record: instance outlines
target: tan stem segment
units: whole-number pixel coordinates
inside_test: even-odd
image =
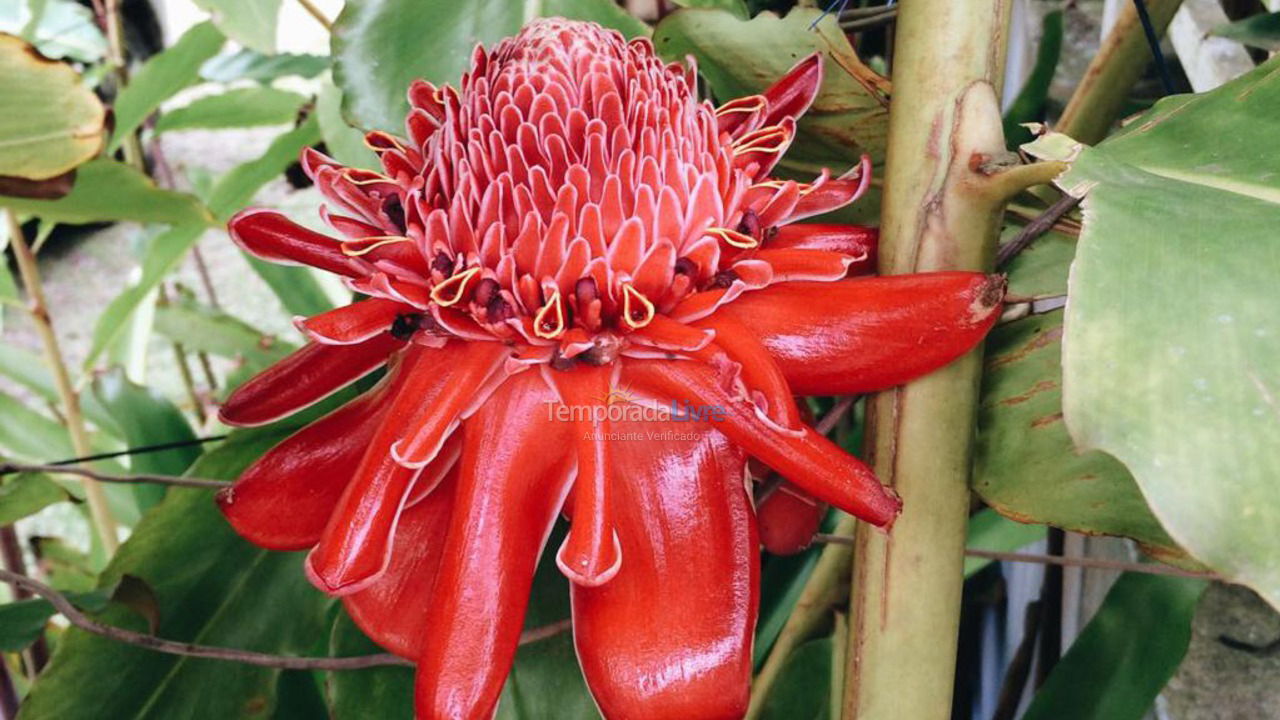
[[[1055,129],[1081,142],[1093,144],[1103,139],[1121,111],[1127,94],[1151,62],[1152,56],[1134,2],[1125,2],[1118,18],[1090,63],[1057,124]],[[1162,35],[1183,0],[1145,0],[1156,33]]]
[[[53,327],[35,257],[25,239],[15,216],[7,212],[11,242],[21,277],[29,298],[29,309],[42,343],[45,359],[51,370],[74,451],[80,456],[91,455],[92,451],[80,406],[78,396],[73,387]],[[93,521],[107,555],[113,555],[118,545],[116,523],[111,514],[101,485],[94,480],[84,479],[83,485]]]
[[[968,484],[981,355],[977,349],[939,372],[869,399],[867,435],[868,456],[878,476],[902,495],[905,509],[889,535],[860,523],[856,534],[843,709],[843,718],[939,720],[950,718],[969,498]],[[1010,0],[908,0],[902,3],[898,18],[882,220],[880,271],[885,274],[987,268],[991,265],[1001,209],[1010,188],[985,166],[1005,152],[997,94],[1003,67]]]

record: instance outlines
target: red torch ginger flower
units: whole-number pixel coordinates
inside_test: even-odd
[[[791,482],[789,497],[827,502],[880,527],[891,524],[901,504],[860,462],[801,422],[793,394],[854,394],[886,388],[941,367],[976,344],[997,318],[1003,283],[977,272],[866,278],[876,233],[856,226],[789,224],[848,204],[866,188],[870,168],[804,183],[769,177],[821,83],[820,57],[807,58],[766,92],[715,107],[696,98],[694,71],[659,61],[649,40],[630,41],[594,25],[546,19],[488,50],[478,49],[458,89],[414,83],[405,138],[369,133],[384,172],[348,168],[308,150],[302,164],[331,204],[321,215],[343,239],[326,237],[265,209],[244,211],[230,222],[231,233],[244,250],[268,261],[305,264],[338,274],[367,299],[297,322],[310,343],[235,391],[221,411],[227,424],[256,425],[288,415],[385,366],[378,385],[282,442],[250,467],[218,501],[236,531],[265,548],[309,551],[306,570],[319,589],[342,597],[351,616],[377,643],[417,663],[416,712],[428,718],[490,717],[515,653],[536,563],[557,515],[572,519],[555,561],[572,582],[573,632],[582,669],[601,710],[610,718],[713,718],[740,716],[746,707],[758,593],[758,529],[744,474],[750,455]]]

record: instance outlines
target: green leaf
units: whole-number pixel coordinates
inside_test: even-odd
[[[43,599],[34,598],[0,605],[0,650],[7,652],[21,652],[35,642],[42,634],[49,620],[55,613],[53,606]],[[68,595],[68,599],[81,610],[91,611],[102,609],[106,604],[106,593],[75,593]]]
[[[438,84],[457,83],[477,43],[489,45],[518,32],[528,15],[561,16],[573,19],[596,21],[632,37],[647,33],[647,27],[609,0],[542,0],[538,2],[513,2],[509,0],[476,0],[464,4],[450,0],[349,0],[336,21],[332,37],[335,83],[343,90],[346,114],[359,127],[401,133],[409,107],[405,94],[411,82],[419,77]]]
[[[194,440],[196,436],[184,415],[167,399],[150,389],[133,383],[117,368],[94,380],[93,393],[112,416],[123,433],[123,438],[130,448]],[[130,456],[130,472],[140,474],[182,475],[201,453],[199,446],[192,445],[156,452],[144,453]],[[157,504],[166,495],[164,486],[139,484],[132,487],[140,510],[145,511]]]
[[[1042,120],[1049,91],[1061,53],[1063,38],[1063,12],[1057,9],[1044,14],[1041,38],[1033,68],[1016,97],[1004,115],[1003,129],[1008,147],[1014,148],[1033,139],[1031,133],[1021,125]]]
[[[1077,452],[1063,424],[1061,379],[1062,317],[1058,311],[997,326],[988,339],[978,422],[973,489],[988,504],[1003,515],[1023,523],[1044,523],[1083,533],[1117,535],[1134,538],[1148,551],[1163,559],[1174,559],[1181,553],[1148,509],[1130,474],[1113,458],[1101,452]]]
[[[18,289],[8,262],[0,263],[0,331],[3,331],[3,305],[21,306],[21,299]],[[7,252],[10,240],[9,233],[9,224],[6,220],[0,227],[0,257],[7,257]]]
[[[384,720],[413,720],[413,701],[414,670],[409,667],[387,666],[349,671],[330,672],[327,676],[328,699],[332,717],[341,718],[374,717]],[[386,652],[364,635],[345,611],[337,612],[330,636],[330,656],[343,657]]]
[[[763,703],[759,717],[763,720],[826,720],[830,715],[829,697],[831,684],[833,641],[828,637],[809,641],[799,646],[786,660],[770,693]]]
[[[312,79],[330,67],[330,57],[320,55],[290,54],[265,55],[249,49],[242,49],[235,52],[215,57],[205,63],[200,70],[200,77],[210,81],[228,83],[238,80],[250,80],[262,83],[267,83],[282,77],[295,76]]]
[[[157,309],[156,328],[159,333],[193,351],[202,352],[243,362],[246,367],[255,372],[277,362],[294,349],[292,345],[267,334],[224,312],[207,307],[187,298]]]
[[[730,12],[744,21],[750,17],[750,12],[743,0],[672,0],[675,5],[685,8],[703,8],[718,9]]]
[[[70,499],[66,491],[43,474],[37,473],[18,473],[7,478],[0,487],[0,525],[9,525],[20,519],[33,514],[52,504]]]
[[[323,140],[330,155],[346,166],[381,170],[381,164],[377,157],[364,143],[364,134],[349,125],[341,114],[342,92],[331,82],[327,82],[322,85],[317,97],[316,112]]]
[[[866,82],[874,82],[873,73],[861,63],[832,16],[825,17],[811,30],[821,10],[797,8],[781,18],[768,11],[748,21],[723,10],[692,9],[676,11],[660,22],[653,36],[658,53],[672,62],[693,54],[718,103],[764,91],[807,55],[816,52],[824,53],[824,75],[821,90],[808,112],[800,119],[798,136],[784,158],[783,167],[809,177],[826,167],[838,174],[855,165],[865,151],[877,165],[884,159],[888,112],[884,98],[870,92],[849,73],[858,71]],[[877,205],[866,198],[860,204]]]
[[[105,108],[70,65],[47,59],[20,38],[0,33],[0,107],[7,108],[0,116],[0,175],[42,180],[64,174],[93,157],[102,149],[105,136]]]
[[[1010,261],[1005,269],[1008,275],[1008,294],[1024,297],[1034,297],[1066,295],[1068,271],[1076,250],[1076,239],[1064,233],[1049,231],[1037,238]],[[1023,227],[1010,222],[1002,235],[1002,241],[1009,241]]]
[[[230,39],[248,48],[267,54],[273,54],[276,50],[276,40],[279,12],[282,0],[194,0],[197,6],[210,12],[214,24]]]
[[[0,344],[0,375],[39,396],[47,403],[56,404],[60,402],[56,389],[42,359],[36,355],[9,343]],[[118,438],[122,433],[111,416],[91,393],[81,393],[80,397],[82,413],[101,431]]]
[[[77,170],[75,183],[70,193],[58,200],[46,200],[0,197],[0,203],[15,212],[33,214],[47,221],[75,224],[116,221],[129,221],[175,225],[186,224],[204,224],[210,221],[208,213],[195,197],[185,193],[158,188],[150,178],[133,167],[106,157],[100,157],[84,164]]]
[[[128,574],[144,580],[154,591],[160,610],[159,635],[170,639],[281,654],[304,654],[327,629],[326,612],[332,602],[310,586],[303,575],[300,553],[272,553],[255,547],[237,537],[218,512],[207,490],[175,489],[143,519],[103,574],[108,579]],[[112,718],[163,719],[182,717],[271,718],[280,670],[234,663],[179,657],[120,643],[72,629],[63,634],[53,659],[24,702],[24,720]],[[196,476],[231,479],[292,428],[288,424],[240,433],[203,457],[191,470]],[[101,621],[143,629],[142,620],[115,603],[100,616]]]
[[[128,288],[111,302],[96,323],[91,346],[85,361],[85,368],[91,368],[105,348],[115,339],[130,316],[196,242],[204,231],[204,226],[180,225],[151,239],[144,257],[141,276],[136,284]],[[318,130],[314,118],[310,118],[297,128],[278,137],[261,157],[238,166],[219,179],[209,193],[208,207],[220,223],[225,222],[231,215],[249,202],[262,185],[278,176],[292,163],[302,148],[318,141]]]
[[[1009,520],[990,509],[984,509],[970,518],[966,548],[971,549],[1001,552],[1011,552],[1044,538],[1046,534],[1046,528],[1042,525],[1030,525]],[[964,575],[967,579],[994,561],[984,558],[965,557]]]
[[[27,4],[32,14],[24,20],[21,16],[21,7],[16,15],[4,17],[0,13],[0,31],[19,35],[32,44],[46,57],[56,59],[68,59],[90,64],[100,61],[105,55],[107,48],[106,40],[98,26],[90,9],[71,0],[38,0]]]
[[[1210,34],[1236,41],[1242,44],[1271,52],[1280,51],[1280,12],[1273,12],[1260,14],[1215,28]]]
[[[245,253],[244,258],[257,275],[270,287],[287,311],[294,315],[308,317],[334,308],[334,302],[324,288],[312,269],[302,266],[289,266],[270,263]]]
[[[761,591],[759,615],[755,632],[756,636],[753,648],[753,667],[758,670],[764,663],[783,628],[791,616],[796,604],[818,561],[822,548],[815,546],[795,555],[787,556],[763,555],[761,566]]]
[[[288,124],[294,121],[300,108],[308,99],[302,95],[269,87],[257,86],[230,90],[221,94],[202,97],[184,106],[166,111],[156,122],[155,129],[156,133],[197,128],[216,129]]]
[[[67,432],[59,423],[32,409],[10,395],[0,392],[0,450],[26,462],[41,463],[74,456]]]
[[[148,60],[133,76],[125,89],[121,91],[114,105],[115,128],[108,147],[109,152],[114,152],[126,136],[136,131],[150,114],[164,101],[197,80],[200,67],[217,53],[225,42],[225,38],[212,23],[204,22],[192,27],[169,48]]]
[[[1054,720],[1061,717],[1082,720],[1137,720],[1144,717],[1186,653],[1191,634],[1191,622],[1198,599],[1205,586],[1205,581],[1127,572],[1115,583],[1096,614],[1050,674],[1022,718],[1026,720]]]
[[[1249,586],[1280,608],[1280,503],[1275,481],[1280,475],[1280,295],[1276,290],[1280,269],[1275,230],[1280,224],[1280,144],[1273,142],[1280,123],[1280,57],[1275,59],[1208,94],[1168,98],[1096,148],[1082,149],[1060,185],[1076,196],[1088,190],[1083,206],[1085,223],[1072,273],[1063,347],[1064,409],[1068,426],[1079,447],[1107,451],[1127,466],[1164,529],[1192,556],[1232,581]]]
[[[39,565],[50,586],[64,592],[87,593],[94,589],[96,582],[95,574],[88,555],[59,538],[35,536],[30,539],[31,544]]]

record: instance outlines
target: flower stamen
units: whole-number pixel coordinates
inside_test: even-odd
[[[481,267],[473,267],[451,277],[436,285],[432,290],[430,295],[432,300],[442,307],[450,307],[461,301],[466,295],[466,290],[470,280],[476,277],[481,271]]]
[[[546,339],[555,339],[565,332],[565,315],[561,295],[558,288],[534,317],[534,331],[537,336]]]
[[[643,294],[629,284],[624,284],[622,288],[623,300],[623,319],[626,324],[633,329],[639,329],[645,327],[653,320],[656,311],[652,302]]]
[[[386,245],[411,241],[409,237],[388,235],[386,236],[372,236],[350,241],[345,241],[340,244],[342,252],[349,257],[356,257],[364,255],[378,248]]]
[[[706,234],[711,235],[731,246],[741,249],[752,249],[759,246],[759,242],[756,238],[733,229],[718,227],[712,227],[705,230]]]

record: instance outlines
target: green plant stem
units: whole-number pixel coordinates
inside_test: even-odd
[[[328,18],[319,7],[310,0],[297,0],[300,6],[328,31],[332,32],[333,26],[333,21]]]
[[[1103,139],[1121,112],[1126,96],[1153,59],[1133,2],[1126,2],[1112,29],[1104,39],[1098,52],[1092,59],[1056,126],[1057,130],[1083,143],[1094,144]],[[1163,34],[1182,0],[1147,0],[1147,6],[1156,33]]]
[[[82,457],[91,454],[92,450],[77,394],[73,387],[53,327],[35,257],[26,241],[15,215],[11,211],[7,215],[12,246],[21,277],[29,298],[29,310],[42,343],[44,355],[53,377],[74,451]],[[83,484],[93,523],[106,553],[110,556],[118,548],[117,526],[108,505],[101,484],[85,478]]]
[[[119,91],[127,85],[129,77],[128,64],[124,39],[123,19],[120,10],[120,0],[104,0],[103,6],[105,31],[108,47],[107,58],[116,76]],[[130,165],[140,170],[145,170],[143,153],[136,132],[131,132],[122,140],[121,147],[125,161]]]
[[[980,348],[929,376],[871,398],[868,406],[867,455],[879,477],[903,497],[904,509],[890,535],[861,523],[856,530],[843,709],[843,718],[943,720],[950,717],[961,598],[969,493],[968,484],[981,355]],[[986,0],[913,0],[903,3],[898,17],[882,218],[880,270],[883,274],[990,268],[1002,209],[1013,188],[998,167],[989,169],[987,160],[1006,153],[997,95],[1003,71],[1009,2]],[[1044,172],[1017,171],[1027,184],[1044,181]]]

